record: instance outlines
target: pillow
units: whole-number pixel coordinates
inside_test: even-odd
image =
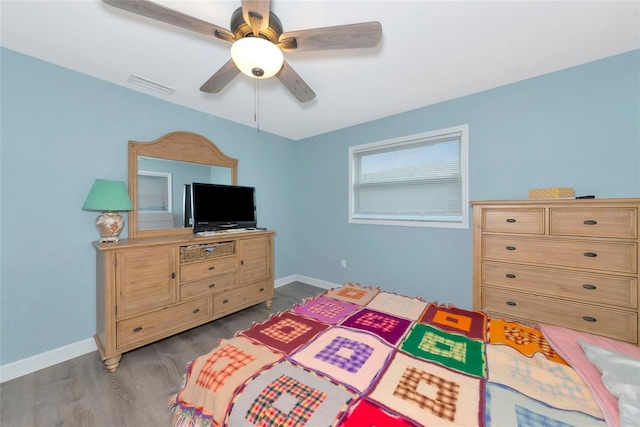
[[[589,361],[577,340],[580,339],[587,343],[618,352],[637,359],[640,358],[640,348],[630,344],[603,337],[556,326],[540,324],[540,329],[552,348],[578,373],[589,388],[602,411],[608,426],[620,426],[618,400],[607,390],[602,381],[602,375],[594,365]]]
[[[618,405],[621,427],[628,427],[637,426],[637,423],[640,419],[640,359],[631,357],[624,354],[587,343],[578,338],[578,342],[584,351],[586,356],[596,367],[602,374],[602,381],[611,394],[618,398]]]

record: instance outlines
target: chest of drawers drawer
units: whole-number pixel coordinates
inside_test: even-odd
[[[236,257],[223,257],[221,258],[215,258],[181,265],[180,276],[180,281],[184,282],[211,277],[217,275],[235,271]]]
[[[181,284],[180,289],[180,297],[182,301],[196,297],[208,295],[230,289],[236,286],[237,282],[236,277],[236,272],[219,275]]]
[[[273,296],[272,290],[266,282],[260,282],[253,284],[244,286],[213,295],[213,309],[215,314],[221,314],[235,307],[241,306],[256,301],[265,300]]]
[[[153,341],[159,337],[171,335],[171,331],[182,329],[187,325],[200,323],[210,315],[210,300],[206,298],[199,299],[176,305],[165,308],[143,315],[117,322],[117,346],[121,348],[134,343],[149,341]]]
[[[571,267],[631,273],[637,273],[637,247],[635,243],[627,242],[609,242],[590,240],[540,239],[518,236],[490,235],[483,235],[481,253],[483,258],[498,260],[505,260]]]
[[[608,207],[583,209],[577,208],[552,208],[549,210],[550,224],[550,235],[557,235],[596,237],[625,238],[633,239],[637,237],[637,224],[638,212],[636,208],[630,207]]]
[[[492,208],[483,210],[481,219],[482,223],[482,230],[487,232],[533,234],[543,235],[545,231],[545,220],[544,209],[538,208],[514,208],[510,209]]]
[[[531,293],[552,296],[562,295],[562,297],[577,301],[616,305],[621,307],[632,308],[637,308],[638,294],[638,285],[636,277],[616,276],[570,271],[558,269],[534,267],[505,263],[482,261],[482,284],[498,286]]]
[[[537,296],[516,292],[504,291],[488,287],[483,289],[483,304],[490,316],[511,318],[534,322],[558,325],[630,342],[637,344],[637,329],[638,321],[637,312],[632,311],[614,310],[591,305],[565,301],[547,297]]]

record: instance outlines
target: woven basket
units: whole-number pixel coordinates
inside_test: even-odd
[[[217,257],[227,255],[231,255],[235,253],[235,241],[230,241],[228,242],[219,242],[215,243],[198,245],[181,247],[180,250],[180,259],[182,263]]]

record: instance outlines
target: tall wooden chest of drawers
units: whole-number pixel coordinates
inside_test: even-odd
[[[560,199],[556,200],[492,201],[472,201],[474,222],[474,310],[486,310],[490,316],[527,322],[552,324],[639,344],[638,238],[640,199]]]

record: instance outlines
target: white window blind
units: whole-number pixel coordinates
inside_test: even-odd
[[[351,181],[350,214],[350,222],[422,226],[467,227],[467,196],[466,169],[467,143],[466,126],[453,128],[350,148]]]

